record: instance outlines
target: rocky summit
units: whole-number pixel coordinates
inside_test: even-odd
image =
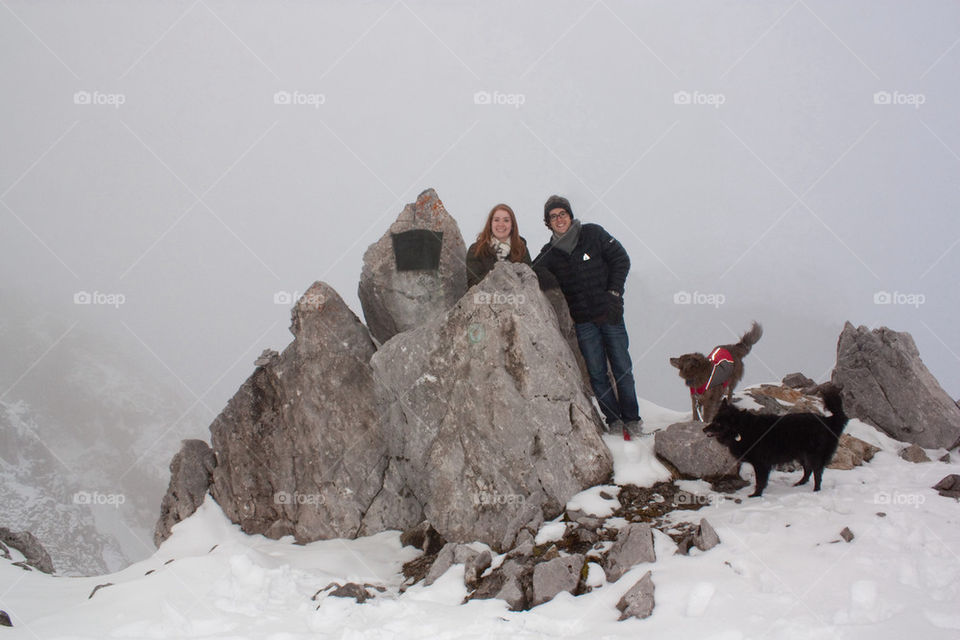
[[[539,289],[537,277],[526,264],[501,263],[448,312],[387,342],[371,359],[386,420],[383,431],[392,460],[429,521],[444,538],[453,542],[481,541],[498,550],[510,549],[524,524],[560,514],[568,500],[581,490],[606,480],[612,472],[612,457],[600,437],[602,423],[587,394],[575,359],[559,328],[554,310]]]
[[[451,308],[466,291],[465,245],[457,223],[446,210],[435,190],[427,189],[420,194],[415,202],[407,205],[386,233],[365,251],[358,292],[365,318],[371,334],[380,343],[403,331],[420,326],[428,319]]]

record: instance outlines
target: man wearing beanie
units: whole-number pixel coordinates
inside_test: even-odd
[[[625,282],[630,266],[630,260],[623,246],[598,224],[583,224],[575,219],[569,200],[556,194],[547,200],[544,207],[544,223],[552,232],[552,237],[533,262],[533,266],[539,273],[548,272],[557,280],[567,302],[575,327],[579,345],[587,367],[593,390],[606,420],[610,433],[622,432],[625,438],[639,434],[641,424],[630,355],[628,351],[629,341],[623,317],[623,297]],[[616,394],[613,389],[608,374],[608,362],[616,383]],[[553,280],[545,276],[544,283]]]

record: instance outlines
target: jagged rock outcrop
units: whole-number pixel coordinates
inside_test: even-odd
[[[162,542],[168,538],[174,525],[193,514],[199,506],[203,503],[213,478],[213,470],[216,465],[216,457],[207,443],[201,440],[192,439],[183,441],[180,451],[175,455],[170,464],[171,477],[168,489],[161,503],[161,514],[157,524],[154,536],[154,544],[159,547]]]
[[[923,363],[910,333],[893,331],[884,327],[873,330],[863,326],[856,328],[847,321],[838,341],[836,366],[831,381],[843,385],[844,410],[847,414],[877,427],[895,439],[927,448],[952,448],[960,442],[960,409],[941,387]]]
[[[704,423],[694,421],[674,424],[655,434],[655,454],[674,467],[681,477],[690,478],[712,478],[736,475],[739,467],[737,460],[728,449],[703,433]]]
[[[513,548],[518,533],[529,521],[558,516],[570,498],[583,489],[605,481],[612,471],[612,458],[600,436],[602,421],[588,398],[572,352],[558,330],[556,314],[540,291],[535,273],[524,264],[501,263],[449,311],[387,342],[371,359],[386,420],[383,433],[393,460],[409,491],[423,507],[426,518],[446,540],[458,542],[482,541],[498,551]]]
[[[457,223],[448,213],[434,190],[428,189],[420,193],[415,203],[408,204],[380,240],[369,247],[364,255],[358,294],[370,333],[381,343],[406,330],[423,325],[429,319],[451,308],[466,293],[465,245]],[[428,264],[438,252],[440,261],[435,266]]]
[[[366,329],[331,287],[318,281],[298,300],[292,311],[293,342],[280,354],[257,368],[210,426],[213,447],[217,460],[210,491],[230,519],[240,524],[244,531],[276,538],[292,534],[300,542],[339,537],[353,537],[390,528],[406,529],[424,520],[419,504],[405,495],[389,494],[400,482],[389,475],[387,450],[381,428],[381,415],[375,407],[375,387],[369,361],[376,349]],[[377,509],[370,507],[379,496]]]
[[[631,523],[621,529],[614,544],[607,553],[604,562],[604,568],[608,582],[616,582],[628,571],[636,565],[642,562],[655,562],[656,558],[652,530],[649,524],[643,523]]]
[[[31,533],[27,531],[14,532],[4,527],[0,527],[0,557],[4,557],[9,560],[13,559],[7,547],[17,550],[25,557],[22,563],[16,562],[25,569],[33,568],[48,574],[54,574],[54,567],[50,555],[39,540]]]

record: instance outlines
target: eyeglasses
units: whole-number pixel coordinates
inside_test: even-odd
[[[549,222],[553,222],[561,218],[569,217],[569,212],[564,211],[557,213],[548,215]]]

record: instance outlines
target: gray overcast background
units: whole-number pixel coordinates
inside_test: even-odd
[[[829,375],[843,321],[912,332],[927,365],[953,397],[960,395],[960,332],[956,331],[960,229],[960,3],[954,2],[568,2],[135,2],[1,2],[0,6],[0,255],[4,357],[0,370],[0,401],[28,401],[35,411],[70,421],[76,378],[90,375],[90,363],[121,357],[133,363],[112,371],[149,371],[136,394],[168,390],[171,435],[206,435],[206,426],[253,369],[253,361],[263,348],[281,349],[290,341],[288,295],[303,291],[315,280],[327,281],[361,314],[356,292],[364,251],[421,190],[435,188],[470,244],[496,201],[512,204],[534,255],[547,238],[541,205],[552,192],[569,196],[577,217],[602,224],[626,245],[633,262],[625,296],[639,395],[669,408],[686,409],[687,393],[666,358],[733,340],[757,318],[766,332],[748,360],[746,382],[774,381],[797,369],[819,380]],[[157,448],[151,433],[143,448],[162,471],[177,440]],[[63,352],[85,348],[87,369],[62,371]],[[92,305],[74,304],[79,292],[97,293]],[[117,386],[95,382],[105,402]]]

